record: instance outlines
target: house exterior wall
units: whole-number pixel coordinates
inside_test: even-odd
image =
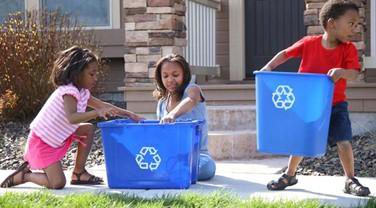
[[[229,28],[233,28],[230,31],[230,42],[229,47],[230,55],[229,53],[230,60],[234,59],[233,64],[230,63],[230,67],[229,71],[230,75],[230,80],[233,73],[234,80],[241,80],[239,76],[242,72],[242,68],[238,66],[239,62],[244,61],[239,57],[244,57],[245,52],[239,49],[237,45],[245,45],[245,40],[240,40],[231,37],[231,34],[238,34],[243,31],[242,24],[241,24],[244,20],[241,10],[245,8],[239,6],[241,1],[247,1],[245,0],[234,0],[229,2],[229,9],[233,14],[232,16],[230,11],[229,22]],[[358,49],[360,61],[363,54],[367,55],[369,44],[366,42],[369,41],[369,35],[367,32],[367,27],[369,27],[369,21],[367,21],[366,16],[369,17],[369,9],[369,2],[372,0],[354,0],[355,4],[356,2],[360,8],[361,23],[362,27],[361,32],[352,40]],[[306,5],[306,9],[304,15],[304,21],[307,28],[307,35],[322,34],[323,30],[319,22],[319,12],[326,0],[300,0],[305,1]],[[232,42],[237,43],[236,45],[230,43]],[[243,42],[240,44],[237,42],[241,41]]]
[[[126,53],[124,54],[125,86],[134,86],[151,85],[154,75],[155,70],[154,65],[162,56],[172,53],[183,54],[183,49],[186,45],[186,37],[184,20],[185,16],[185,0],[124,0],[123,4],[124,6],[125,37]]]
[[[217,61],[221,68],[221,76],[229,76],[224,78],[228,80],[234,70],[237,80],[242,80],[241,75],[245,76],[238,67],[231,67],[231,62],[226,73],[225,67],[227,62],[231,57],[241,57],[243,52],[233,47],[234,53],[230,54],[231,49],[233,46],[230,41],[231,33],[241,33],[242,22],[242,18],[241,14],[244,9],[241,4],[249,0],[221,0],[221,10],[217,12]],[[254,104],[254,84],[246,81],[238,85],[233,82],[225,82],[220,84],[200,85],[203,89],[208,105],[250,105]],[[347,93],[348,100],[350,104],[350,111],[354,112],[369,113],[376,113],[376,93],[375,95],[376,83],[359,82],[349,83]],[[153,113],[155,108],[156,102],[151,96],[154,86],[149,86],[136,85],[131,87],[123,87],[124,93],[124,99],[127,103],[127,108],[135,112],[142,113]],[[319,23],[318,17],[319,11],[325,1],[323,0],[300,0],[305,1],[307,8],[304,19],[310,34],[317,34],[322,33],[322,29]],[[366,47],[364,41],[365,27],[363,31],[357,38],[356,44],[362,54]],[[366,1],[359,1],[361,8],[360,12],[363,22],[365,15],[364,8],[368,8]],[[245,40],[238,40],[237,45],[245,45]],[[152,51],[152,47],[146,46],[148,51]],[[236,64],[242,65],[243,62],[240,61]],[[232,23],[231,27],[234,31],[229,30]],[[228,73],[229,75],[223,75]]]
[[[368,29],[366,33],[365,43],[366,47],[365,55],[367,56],[365,60],[363,65],[364,71],[364,77],[366,82],[369,82],[376,83],[376,29],[375,25],[376,21],[376,2],[373,0],[367,0],[367,6],[365,10],[367,27]],[[372,25],[373,27],[370,26]]]

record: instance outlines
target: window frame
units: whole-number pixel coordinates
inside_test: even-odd
[[[83,27],[83,29],[92,30],[92,29],[96,30],[109,29],[120,29],[120,5],[120,0],[109,0],[110,6],[110,16],[109,14],[110,20],[110,25],[108,26],[91,26]],[[42,5],[41,0],[24,0],[25,2],[25,10],[27,11],[40,10],[42,9]]]

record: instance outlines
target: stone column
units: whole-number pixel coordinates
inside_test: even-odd
[[[124,0],[123,4],[125,11],[125,43],[127,50],[124,56],[125,64],[125,86],[139,86],[150,85],[153,83],[155,64],[160,58],[170,53],[174,53],[183,54],[183,50],[186,45],[185,20],[185,0]]]

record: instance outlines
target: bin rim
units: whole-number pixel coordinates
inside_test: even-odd
[[[332,78],[328,75],[327,74],[317,73],[295,72],[285,72],[269,71],[255,71],[252,73],[256,75],[259,74],[266,74],[273,75],[277,74],[282,75],[287,75],[292,76],[290,75],[297,76],[303,75],[306,76],[310,76],[321,77],[325,77],[329,79],[329,80],[333,82]]]
[[[147,120],[143,120],[139,122],[136,122],[130,119],[115,119],[113,120],[105,121],[97,123],[97,126],[101,128],[106,127],[104,128],[113,127],[132,126],[140,126],[141,123],[143,127],[144,126],[162,126],[181,125],[188,125],[195,126],[200,125],[205,122],[201,120],[188,120],[178,121],[171,123],[160,123],[160,121],[158,120],[153,119]]]

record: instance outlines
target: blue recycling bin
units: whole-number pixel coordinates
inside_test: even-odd
[[[192,142],[193,140],[193,148],[191,164],[191,182],[192,184],[196,184],[198,180],[199,166],[200,147],[200,143],[202,134],[202,127],[203,121],[194,121],[196,127],[195,128],[196,133],[194,134],[193,135]],[[160,121],[158,120],[144,120],[140,122],[143,123],[149,123],[159,124]],[[191,120],[177,120],[177,122],[191,122]]]
[[[199,125],[196,126],[196,134],[192,135],[194,136],[193,141],[193,149],[192,162],[191,167],[192,165],[191,182],[192,184],[196,184],[198,180],[199,168],[200,147],[200,143],[202,134],[202,126],[203,122],[201,121],[199,121]]]
[[[255,72],[256,82],[256,111],[257,133],[257,148],[260,152],[276,154],[315,157],[324,155],[326,151],[327,141],[330,119],[334,84],[330,77],[324,74],[297,73],[281,72]]]
[[[196,184],[198,180],[199,166],[200,147],[200,143],[202,134],[202,127],[203,121],[194,121],[196,127],[195,128],[196,133],[194,134],[193,135],[192,142],[193,140],[193,150],[191,164],[191,182],[192,184]],[[144,120],[140,122],[143,123],[152,123],[157,124],[161,121],[157,120]],[[184,120],[177,120],[177,122],[191,122],[191,120],[187,120],[183,119]]]
[[[133,122],[127,119],[118,119],[116,120],[102,122],[97,125],[101,130],[103,140],[108,186],[112,188],[151,189],[167,189],[171,188],[178,189],[189,188],[190,184],[194,182],[194,175],[193,171],[194,167],[194,149],[196,140],[201,138],[197,135],[199,132],[197,127],[201,125],[199,121],[179,122],[168,124],[161,124],[155,120],[148,120],[138,123]]]

